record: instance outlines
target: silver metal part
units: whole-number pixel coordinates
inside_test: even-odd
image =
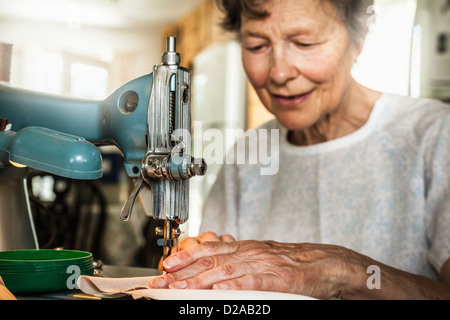
[[[176,41],[175,37],[168,37],[166,41],[166,50],[167,51],[162,54],[162,64],[165,65],[180,65],[180,55],[176,50]]]
[[[125,203],[121,211],[120,217],[123,221],[127,221],[130,219],[133,207],[140,193],[145,186],[143,180],[139,179],[136,184],[135,188],[134,188],[129,196],[128,200]]]
[[[169,220],[165,220],[164,225],[162,232],[164,238],[158,239],[157,244],[163,247],[163,260],[177,250],[178,244],[178,238],[181,232],[177,223]]]
[[[203,176],[206,172],[207,165],[203,159],[198,159],[185,155],[177,155],[173,156],[169,155],[157,155],[147,154],[143,167],[145,179],[165,179],[171,181],[187,180],[195,176]]]
[[[174,37],[168,37],[166,40],[166,51],[171,52],[176,52],[176,38]]]

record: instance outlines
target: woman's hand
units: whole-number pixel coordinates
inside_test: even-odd
[[[164,267],[169,273],[154,279],[151,284],[154,288],[173,288],[253,290],[274,291],[301,294],[318,298],[341,297],[349,278],[357,281],[357,275],[364,275],[359,280],[365,284],[367,279],[364,267],[365,257],[357,254],[350,250],[336,246],[305,244],[284,244],[271,241],[251,241],[229,242],[224,241],[202,242],[199,237],[188,241],[194,245],[173,254],[164,261]]]
[[[450,280],[450,258],[445,264],[442,271],[443,282],[437,282],[429,278],[409,273],[380,263],[370,258],[340,246],[316,244],[288,244],[269,241],[231,241],[232,238],[222,238],[209,234],[189,240],[184,250],[174,253],[164,261],[164,267],[170,272],[154,279],[148,286],[157,288],[225,289],[234,290],[258,290],[301,294],[321,299],[336,297],[346,299],[450,299],[450,284],[444,282]],[[367,271],[369,266],[377,266],[379,271],[380,288],[374,289],[367,285],[371,273]],[[202,241],[208,238],[221,241]]]
[[[232,237],[233,236],[227,234],[219,236],[216,233],[212,232],[205,232],[196,237],[189,237],[182,240],[178,248],[178,251],[186,250],[187,249],[198,245],[204,242],[214,242],[218,241],[231,242],[236,240]],[[163,269],[163,264],[162,257],[160,263],[159,261],[158,269],[162,272],[164,268]]]

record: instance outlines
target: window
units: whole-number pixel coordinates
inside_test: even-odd
[[[375,4],[374,8],[376,15],[375,21],[367,37],[364,49],[354,67],[353,72],[354,77],[362,84],[376,90],[393,93],[407,95],[409,94],[409,85],[411,62],[411,51],[412,35],[417,4],[415,0],[375,0]],[[369,8],[368,14],[373,13]]]
[[[108,93],[108,72],[103,68],[90,65],[82,63],[73,63],[70,67],[70,93],[74,96],[92,99],[103,99]]]
[[[46,92],[54,94],[60,94],[62,90],[63,72],[63,60],[61,55],[56,53],[43,53],[39,56],[37,72],[36,74],[38,87],[37,89],[40,91]]]

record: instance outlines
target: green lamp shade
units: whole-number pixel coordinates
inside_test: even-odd
[[[84,180],[102,178],[102,158],[100,153],[96,146],[83,138],[42,127],[26,127],[17,132],[11,139],[9,146],[9,160],[12,162],[64,177]]]

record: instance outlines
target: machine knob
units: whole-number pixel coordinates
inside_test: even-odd
[[[162,55],[162,64],[165,65],[180,65],[180,55],[176,50],[176,38],[174,37],[168,37],[166,40],[166,50]]]
[[[169,155],[149,155],[144,163],[143,172],[146,177],[153,179],[165,179],[171,181],[187,180],[195,176],[202,176],[206,174],[207,169],[207,165],[204,159],[202,158],[197,159],[187,155],[177,155],[173,156]]]
[[[194,159],[194,157],[191,166],[191,170],[196,174],[193,174],[199,176],[203,176],[205,175],[207,170],[207,166],[206,161],[202,158],[198,159]]]

